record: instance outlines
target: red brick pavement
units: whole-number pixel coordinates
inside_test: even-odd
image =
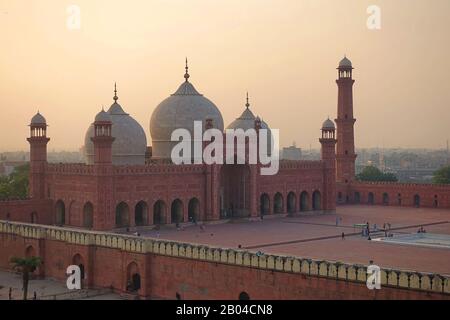
[[[403,208],[376,206],[340,206],[337,211],[337,215],[304,216],[292,218],[266,219],[262,222],[248,222],[207,225],[204,233],[196,226],[188,227],[183,231],[178,231],[174,229],[164,229],[159,232],[161,239],[184,241],[217,246],[237,248],[239,244],[243,247],[252,247],[251,252],[260,250],[266,253],[275,253],[327,260],[366,264],[371,260],[380,266],[446,274],[450,274],[450,249],[434,248],[406,245],[401,245],[370,241],[358,235],[352,236],[347,236],[345,240],[341,240],[340,236],[342,232],[348,234],[360,231],[352,224],[368,222],[372,225],[376,223],[378,227],[383,227],[383,223],[391,223],[391,228],[401,228],[395,232],[408,233],[415,233],[418,228],[405,228],[403,227],[439,223],[439,224],[424,227],[430,233],[450,234],[450,210]],[[156,237],[157,231],[144,232],[145,236]],[[342,219],[336,228],[336,216]],[[314,240],[323,237],[336,237],[332,239]],[[273,246],[257,247],[264,244],[273,244]],[[278,244],[284,242],[296,242],[291,244]]]

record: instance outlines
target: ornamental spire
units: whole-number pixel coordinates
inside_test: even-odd
[[[190,77],[189,73],[188,60],[186,56],[185,67],[185,73],[184,77],[186,82],[188,82],[188,80]]]
[[[249,99],[249,95],[247,91],[246,102],[246,108],[248,109],[250,106]]]
[[[114,87],[114,92],[115,94],[113,98],[116,103],[118,99],[117,92],[117,86],[116,81]]]

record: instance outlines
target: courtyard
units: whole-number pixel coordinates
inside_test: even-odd
[[[208,224],[202,228],[193,224],[179,230],[168,227],[158,230],[140,231],[141,236],[229,248],[240,248],[255,252],[296,256],[300,257],[349,263],[368,264],[370,260],[381,267],[443,274],[450,275],[450,248],[439,246],[423,246],[419,244],[413,245],[383,241],[376,241],[376,237],[383,237],[384,232],[373,233],[374,240],[370,241],[362,235],[362,229],[354,225],[370,223],[371,228],[376,224],[378,229],[383,229],[384,224],[390,224],[390,232],[395,236],[417,234],[418,229],[423,227],[428,234],[450,235],[450,210],[378,206],[337,206],[337,214],[315,215],[306,215],[293,217],[267,216],[261,221],[232,221],[228,223]]]

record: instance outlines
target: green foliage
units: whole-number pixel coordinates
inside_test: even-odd
[[[14,269],[23,273],[25,272],[29,273],[35,271],[38,266],[42,263],[42,259],[40,257],[36,257],[32,256],[34,257],[27,257],[23,258],[17,257],[12,257],[11,259],[11,263],[14,264]]]
[[[446,166],[434,172],[433,176],[433,180],[432,180],[434,184],[450,184],[450,166]]]
[[[361,173],[360,173],[356,176],[357,180],[362,181],[371,181],[390,182],[397,182],[398,180],[396,176],[392,173],[384,173],[377,168],[373,166],[366,166],[362,171]]]
[[[29,164],[16,167],[13,172],[9,176],[5,177],[0,177],[0,199],[17,198],[26,198],[28,193],[29,177]]]

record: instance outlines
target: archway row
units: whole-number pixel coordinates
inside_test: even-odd
[[[259,201],[259,210],[261,215],[276,214],[288,213],[290,214],[294,213],[298,211],[321,210],[322,208],[322,199],[320,191],[316,190],[311,195],[306,191],[301,192],[298,199],[294,191],[290,191],[285,198],[281,192],[275,193],[272,201],[270,196],[266,193],[261,194]],[[297,201],[299,201],[299,205],[297,208]],[[287,199],[285,204],[284,199]]]

